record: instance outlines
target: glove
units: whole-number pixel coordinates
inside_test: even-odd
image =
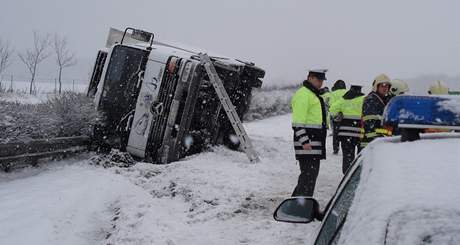
[[[334,117],[334,122],[341,122],[343,120],[343,116],[344,117],[342,112],[340,112],[335,116]]]

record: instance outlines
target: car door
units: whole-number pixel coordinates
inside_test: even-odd
[[[356,167],[351,169],[351,171],[344,177],[343,182],[339,187],[333,199],[326,209],[326,215],[323,220],[321,228],[316,238],[315,245],[322,245],[337,244],[344,223],[345,223],[347,215],[355,195],[355,192],[360,180],[360,176],[362,167],[362,159],[358,159],[356,163],[355,162]]]

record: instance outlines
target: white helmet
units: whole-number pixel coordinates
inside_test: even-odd
[[[387,75],[383,74],[381,74],[376,77],[375,78],[372,85],[373,85],[373,91],[376,92],[379,84],[386,83],[390,83],[391,85],[390,79]]]
[[[392,94],[394,96],[400,95],[405,93],[409,91],[409,88],[406,82],[402,80],[398,79],[394,79],[389,83],[391,83],[390,94]]]
[[[429,88],[428,93],[431,94],[437,95],[448,94],[449,88],[448,90],[448,86],[442,81],[440,80],[436,80]]]

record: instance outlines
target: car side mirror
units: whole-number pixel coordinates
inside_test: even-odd
[[[309,223],[315,220],[322,220],[322,215],[319,209],[319,204],[315,199],[308,197],[294,197],[285,200],[278,206],[274,213],[274,218],[276,221],[294,223]]]

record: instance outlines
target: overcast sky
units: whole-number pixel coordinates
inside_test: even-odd
[[[359,83],[370,81],[376,74],[384,72],[394,78],[414,77],[421,74],[443,74],[455,76],[460,74],[460,1],[450,0],[389,0],[381,1],[361,0],[334,1],[280,0],[234,0],[230,1],[208,0],[132,0],[128,1],[112,0],[1,0],[0,29],[0,38],[9,40],[18,52],[32,45],[32,32],[63,34],[68,37],[71,50],[75,51],[80,61],[77,71],[68,71],[75,77],[86,78],[90,61],[105,43],[109,27],[121,29],[127,26],[142,28],[154,32],[157,40],[188,44],[225,55],[252,61],[267,71],[266,84],[289,83],[302,80],[308,68],[330,68],[329,79],[334,80],[339,78]],[[9,73],[25,73],[18,58]],[[53,76],[54,72],[45,67],[40,73],[44,76]]]

